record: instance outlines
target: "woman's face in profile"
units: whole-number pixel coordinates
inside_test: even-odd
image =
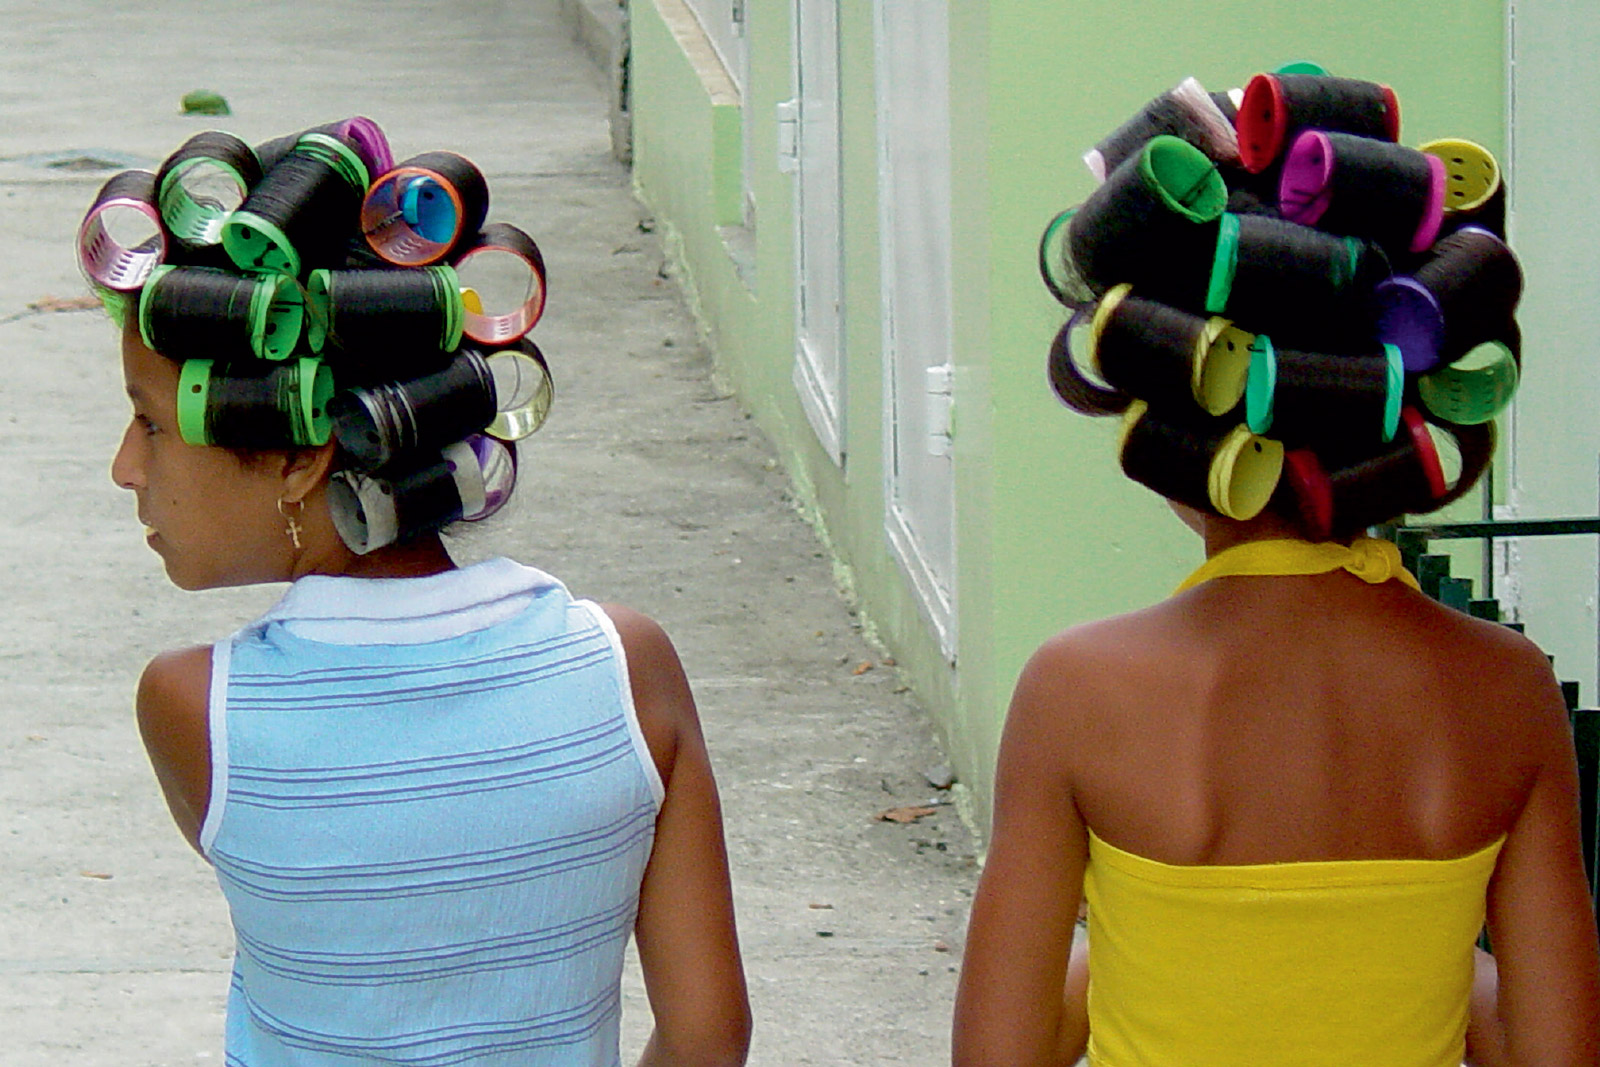
[[[250,464],[223,448],[186,444],[177,428],[176,398],[179,365],[147,348],[133,328],[123,332],[123,375],[134,413],[112,463],[112,480],[136,495],[138,517],[144,525],[146,541],[162,559],[170,580],[188,590],[283,580],[286,569],[282,520],[276,515],[276,502],[284,487],[268,464]]]

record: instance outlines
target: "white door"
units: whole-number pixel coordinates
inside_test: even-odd
[[[797,262],[797,349],[793,378],[801,403],[825,451],[838,463],[843,463],[843,339],[840,147],[837,0],[796,0],[796,184],[795,195]]]
[[[955,651],[955,544],[951,401],[952,322],[950,151],[947,0],[876,0],[875,49],[880,186],[879,199],[885,389],[886,525],[890,544],[922,602],[946,656],[953,662]]]
[[[1524,267],[1527,288],[1518,316],[1523,328],[1524,376],[1509,422],[1505,506],[1496,512],[1507,517],[1546,518],[1596,515],[1600,498],[1600,212],[1585,192],[1585,177],[1600,169],[1600,84],[1592,61],[1600,51],[1600,7],[1591,0],[1545,0],[1509,3],[1510,96],[1508,169],[1511,200],[1510,239]],[[1596,685],[1597,633],[1597,547],[1593,536],[1527,538],[1512,544],[1499,565],[1509,582],[1502,590],[1518,609],[1529,636],[1554,657],[1558,678],[1580,681],[1583,706],[1600,706]]]

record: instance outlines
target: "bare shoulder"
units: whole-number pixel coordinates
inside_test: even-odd
[[[1159,702],[1150,695],[1156,680],[1172,673],[1173,666],[1185,653],[1161,614],[1147,610],[1076,625],[1049,638],[1032,654],[1017,680],[1007,718],[1007,732],[1015,741],[1007,750],[1009,757],[1067,767],[1106,751],[1118,751],[1125,733],[1139,731],[1147,708]]]
[[[1505,625],[1471,617],[1440,605],[1435,605],[1436,610],[1448,617],[1459,629],[1463,640],[1493,656],[1502,670],[1514,672],[1518,681],[1536,680],[1553,682],[1554,677],[1548,655],[1523,634]]]
[[[1018,691],[1042,699],[1071,696],[1070,705],[1089,708],[1129,691],[1130,685],[1140,681],[1148,682],[1152,668],[1171,663],[1174,656],[1183,654],[1183,635],[1161,603],[1135,612],[1083,623],[1062,631],[1045,641],[1028,660],[1019,680]]]
[[[1485,646],[1493,651],[1493,657],[1485,657],[1476,667],[1471,681],[1478,683],[1480,674],[1496,674],[1497,711],[1513,722],[1526,723],[1533,736],[1532,743],[1542,749],[1547,761],[1565,764],[1572,758],[1572,742],[1566,705],[1549,656],[1525,636],[1506,627],[1469,619]]]
[[[631,695],[641,728],[663,781],[669,780],[679,747],[686,737],[699,738],[700,727],[693,696],[676,649],[664,629],[649,616],[620,604],[602,603],[600,607],[615,626],[626,659]]]
[[[1533,641],[1507,626],[1471,617],[1415,595],[1414,609],[1423,623],[1420,635],[1435,658],[1436,669],[1464,694],[1500,705],[1538,706],[1560,710],[1561,727],[1565,730],[1565,710],[1549,657]]]
[[[141,676],[138,689],[137,706],[141,723],[176,725],[198,716],[203,720],[207,710],[211,677],[211,648],[207,646],[191,646],[162,653],[150,661]]]
[[[136,703],[138,722],[142,740],[175,822],[188,841],[196,847],[210,800],[211,774],[209,714],[211,671],[211,648],[196,645],[160,654],[148,664],[139,681]]]
[[[640,711],[671,716],[693,715],[693,704],[685,674],[675,646],[663,628],[652,618],[623,605],[607,603],[599,605],[610,619],[620,638],[626,658],[635,702]]]
[[[610,619],[622,642],[631,667],[637,663],[642,667],[677,668],[681,670],[675,648],[665,630],[652,618],[627,606],[613,603],[600,603],[600,607]]]

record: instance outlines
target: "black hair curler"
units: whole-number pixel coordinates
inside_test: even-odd
[[[1075,309],[1095,302],[1095,293],[1084,278],[1072,256],[1067,229],[1078,208],[1072,207],[1058,213],[1046,226],[1041,236],[1038,252],[1038,266],[1042,281],[1048,290],[1062,306]]]
[[[1259,173],[1273,164],[1299,131],[1309,128],[1342,132],[1391,142],[1399,140],[1400,118],[1398,99],[1388,86],[1358,80],[1314,74],[1257,74],[1246,86],[1235,123],[1239,139],[1240,158],[1248,171]]]
[[[356,232],[360,202],[369,177],[360,156],[337,137],[321,133],[302,134],[290,151],[272,167],[222,226],[222,243],[233,262],[243,271],[280,273],[295,277],[312,268],[343,265],[347,243]]]
[[[1204,415],[1196,409],[1158,412],[1141,401],[1135,401],[1126,412],[1120,454],[1121,469],[1130,477],[1163,496],[1201,510],[1240,520],[1255,518],[1271,499],[1282,469],[1283,447],[1279,442],[1252,434],[1242,423]]]
[[[1442,365],[1416,378],[1416,389],[1419,400],[1436,420],[1460,426],[1477,425],[1490,422],[1508,406],[1518,387],[1520,378],[1520,332],[1513,323],[1507,339],[1487,341],[1475,347],[1453,362]]]
[[[250,359],[221,366],[205,359],[187,359],[180,370],[177,397],[177,411],[179,434],[186,443],[244,449],[286,449],[321,446],[328,441],[330,430],[328,409],[334,386],[331,372],[317,360],[303,358],[279,363]]]
[[[1488,341],[1505,341],[1514,328],[1514,312],[1522,294],[1523,278],[1517,258],[1499,237],[1485,229],[1469,225],[1438,241],[1427,258],[1409,275],[1390,278],[1379,284],[1374,292],[1379,337],[1400,347],[1408,371],[1419,373],[1456,361],[1472,349]]]
[[[409,462],[417,456],[431,454],[447,444],[482,431],[498,415],[492,373],[482,354],[471,348],[459,350],[446,367],[414,378],[339,392],[331,404],[333,432],[354,470],[371,471]]]
[[[1285,158],[1280,179],[1280,210],[1286,219],[1333,233],[1356,236],[1379,243],[1391,256],[1425,251],[1433,244],[1441,224],[1446,197],[1447,173],[1442,159],[1393,143],[1336,132],[1305,130],[1295,138]]]
[[[1430,511],[1442,506],[1449,491],[1437,446],[1425,420],[1414,408],[1406,407],[1400,415],[1400,431],[1390,443],[1361,457],[1327,467],[1313,449],[1294,449],[1285,456],[1283,477],[1285,493],[1312,538],[1318,540],[1348,535],[1407,513]]]
[[[1314,447],[1337,455],[1368,451],[1380,442],[1391,441],[1398,427],[1405,390],[1405,375],[1399,351],[1392,345],[1381,346],[1378,351],[1349,355],[1281,349],[1263,335],[1253,351],[1246,394],[1246,421],[1253,433],[1270,434],[1290,447]]]
[[[1212,415],[1222,415],[1233,409],[1243,396],[1251,361],[1251,347],[1255,339],[1222,318],[1197,316],[1139,296],[1123,284],[1110,290],[1101,300],[1091,323],[1090,363],[1110,387],[1163,409],[1194,404]]]
[[[1102,181],[1127,158],[1138,153],[1151,138],[1164,134],[1177,136],[1198,148],[1216,162],[1238,161],[1238,144],[1230,107],[1226,113],[1216,98],[1224,94],[1208,94],[1196,78],[1189,77],[1174,88],[1150,101],[1142,109],[1085,154],[1084,161],[1097,180]]]
[[[1139,153],[1124,160],[1075,212],[1067,226],[1071,258],[1097,295],[1118,283],[1129,282],[1148,295],[1180,307],[1193,307],[1204,295],[1208,268],[1215,249],[1215,231],[1204,224],[1214,221],[1224,210],[1228,193],[1214,163],[1198,149],[1177,137],[1162,134],[1145,143]]]
[[[461,284],[465,311],[463,329],[467,337],[486,345],[506,345],[527,333],[542,316],[547,294],[547,278],[544,260],[536,241],[516,227],[502,222],[486,225],[452,261]]]
[[[356,386],[411,375],[440,366],[461,343],[464,310],[457,277],[452,267],[440,266],[416,269],[312,270],[307,283],[308,324],[307,341],[312,353],[324,353],[338,375],[341,386]]]
[[[1092,315],[1089,310],[1080,308],[1060,327],[1052,342],[1047,367],[1051,387],[1062,402],[1079,413],[1096,416],[1121,414],[1129,408],[1132,398],[1126,394],[1091,380],[1084,374],[1074,353],[1074,348],[1088,349],[1093,342],[1089,341]]]
[[[1419,145],[1418,150],[1442,160],[1446,174],[1446,192],[1444,200],[1444,228],[1447,232],[1468,224],[1486,228],[1504,240],[1506,233],[1506,189],[1498,161],[1490,150],[1475,142],[1458,138],[1441,138]]]
[[[279,275],[248,276],[207,267],[156,267],[139,295],[139,330],[147,347],[174,360],[197,358],[286,360],[294,352],[302,330],[304,311],[301,292],[292,279]]]
[[[333,474],[328,487],[329,512],[339,535],[352,552],[363,555],[390,544],[405,542],[438,530],[458,520],[479,521],[494,513],[506,502],[515,486],[517,467],[514,450],[494,438],[477,435],[445,446],[433,459],[401,471],[378,475],[346,469]]]
[[[155,180],[162,219],[179,246],[185,249],[212,248],[221,242],[222,227],[229,214],[240,206],[251,188],[260,182],[264,172],[252,148],[234,135],[219,131],[206,131],[191,137],[162,163]]]
[[[1269,216],[1224,214],[1221,219],[1205,305],[1207,312],[1222,314],[1252,333],[1271,335],[1278,343],[1339,350],[1371,344],[1372,322],[1369,294],[1373,282],[1389,274],[1387,261],[1378,248],[1353,237],[1340,237]]]
[[[272,139],[256,146],[255,150],[264,171],[269,171],[294,148],[306,133],[318,133],[333,137],[350,147],[362,161],[369,175],[379,175],[387,172],[395,166],[392,151],[384,131],[374,120],[363,116],[353,116],[346,119],[323,124],[295,133]]]

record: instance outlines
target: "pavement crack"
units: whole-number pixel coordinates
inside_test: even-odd
[[[100,300],[92,295],[79,297],[61,298],[48,296],[27,304],[23,310],[0,317],[0,325],[4,325],[40,315],[96,310],[102,307]]]

